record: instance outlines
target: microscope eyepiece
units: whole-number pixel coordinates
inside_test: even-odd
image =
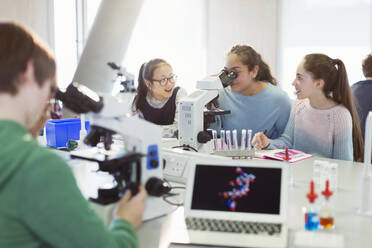
[[[233,82],[231,81],[237,77],[237,73],[234,71],[230,71],[230,72],[225,69],[223,69],[218,76],[219,77],[224,88],[228,86]]]
[[[62,101],[66,107],[79,114],[82,113],[86,113],[91,111],[98,113],[103,107],[103,101],[102,97],[98,96],[94,91],[83,85],[73,82],[68,87],[65,92],[57,89],[55,98]]]

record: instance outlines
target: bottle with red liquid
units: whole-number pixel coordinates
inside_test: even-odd
[[[327,229],[331,229],[334,228],[334,219],[332,207],[330,199],[333,193],[333,192],[329,190],[329,180],[326,180],[325,189],[326,190],[322,191],[322,195],[324,196],[324,201],[321,207],[320,214],[320,222],[321,228]]]

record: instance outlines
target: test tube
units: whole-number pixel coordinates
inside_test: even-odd
[[[227,150],[231,150],[232,145],[231,142],[231,132],[230,130],[226,130],[226,136]]]
[[[246,129],[242,129],[241,134],[241,150],[245,150],[246,144],[246,135],[247,137],[246,133]]]
[[[238,150],[238,144],[237,135],[237,131],[235,128],[232,132],[233,140],[233,148],[236,150]]]
[[[217,132],[216,130],[212,130],[212,134],[213,140],[214,150],[217,151],[218,149],[218,143],[217,136]]]
[[[321,167],[321,163],[323,163],[319,160],[315,160],[313,164],[313,180],[316,186],[316,187],[320,189],[320,183],[321,177],[320,179],[321,171],[320,173],[321,168],[319,167]]]
[[[225,130],[221,129],[220,132],[221,145],[220,149],[221,147],[221,150],[225,150]]]
[[[248,133],[247,148],[249,150],[253,149],[252,148],[251,139],[252,141],[252,130],[250,129],[248,129]]]
[[[329,162],[327,161],[320,160],[320,185],[319,183],[320,189],[324,189],[325,188],[325,184],[326,180],[329,180],[329,171],[330,173],[329,166]]]
[[[338,164],[336,163],[330,163],[330,168],[329,172],[330,172],[329,178],[330,184],[330,188],[334,191],[336,191],[338,186]]]

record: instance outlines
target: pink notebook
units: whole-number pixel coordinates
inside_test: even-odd
[[[255,157],[257,158],[268,159],[273,159],[281,161],[284,161],[285,155],[285,149],[276,149],[274,150],[268,150],[256,151]],[[312,154],[308,154],[301,151],[290,149],[288,149],[289,161],[291,163],[292,163],[306,159],[313,157],[313,155]]]

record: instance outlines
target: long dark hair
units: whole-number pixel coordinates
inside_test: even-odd
[[[354,160],[361,162],[363,159],[363,142],[360,125],[358,114],[353,99],[347,76],[347,73],[343,62],[339,59],[333,59],[323,54],[307,54],[304,59],[304,66],[305,70],[311,73],[314,79],[323,79],[324,83],[323,92],[327,98],[332,100],[339,104],[343,104],[349,111],[351,115],[353,128],[352,129],[354,156]]]
[[[276,79],[271,75],[271,72],[269,66],[262,59],[261,55],[258,53],[251,47],[247,45],[236,45],[231,48],[231,49],[227,55],[234,54],[238,55],[244,65],[247,65],[250,72],[257,65],[259,69],[257,74],[255,78],[258,81],[265,81],[269,82],[274,85],[278,84]]]
[[[165,64],[171,67],[169,63],[164,60],[165,59],[155,58],[157,59],[153,59],[146,63],[142,64],[142,65],[139,72],[138,81],[137,93],[134,99],[133,104],[134,110],[138,110],[142,111],[145,103],[147,94],[148,92],[148,88],[145,82],[148,80],[152,83],[153,77],[153,73],[156,69]]]

